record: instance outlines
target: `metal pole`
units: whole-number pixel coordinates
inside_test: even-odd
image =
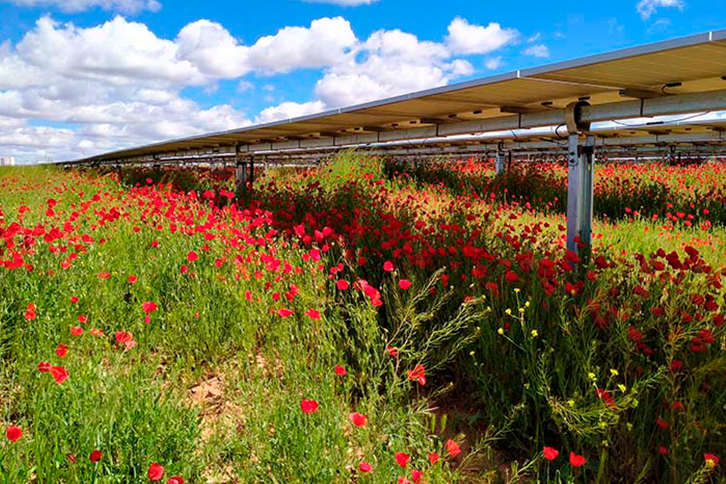
[[[505,170],[505,154],[502,150],[502,143],[499,143],[497,150],[495,161],[495,175],[499,176],[503,175]]]
[[[246,162],[241,158],[237,156],[236,163],[236,189],[239,194],[246,188],[247,178],[247,169]]]
[[[251,156],[250,159],[249,178],[250,186],[251,189],[254,182],[254,156]]]
[[[589,253],[591,241],[593,210],[594,153],[595,137],[590,135],[586,137],[585,144],[581,146],[578,133],[571,133],[569,137],[568,166],[567,230],[567,249],[579,253],[581,248],[585,249],[585,256]]]

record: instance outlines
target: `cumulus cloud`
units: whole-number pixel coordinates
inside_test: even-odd
[[[502,47],[514,41],[520,35],[516,29],[506,28],[502,28],[499,23],[489,23],[486,27],[479,25],[475,25],[469,24],[467,20],[457,17],[451,23],[448,27],[448,35],[446,42],[452,53],[457,54],[486,54]]]
[[[14,45],[7,41],[0,45],[0,151],[31,160],[32,153],[68,159],[139,144],[226,129],[306,115],[334,108],[443,85],[475,72],[472,64],[459,55],[492,52],[514,41],[518,33],[495,24],[479,27],[457,17],[449,27],[449,35],[441,42],[426,41],[401,30],[378,30],[365,39],[357,38],[349,22],[341,17],[315,19],[307,26],[288,26],[246,45],[217,22],[201,19],[184,26],[174,38],[160,38],[144,24],[118,17],[98,25],[85,28],[43,17]],[[213,92],[220,80],[229,79],[236,82],[238,92],[255,88],[246,75],[270,76],[302,69],[322,69],[322,75],[314,89],[315,98],[308,102],[283,101],[251,118],[228,103],[206,109],[181,94],[187,86],[199,86],[206,92]],[[491,57],[485,64],[490,67],[501,64],[501,57]]]
[[[256,123],[266,123],[308,115],[319,113],[326,110],[326,105],[321,101],[318,100],[304,103],[290,102],[284,102],[278,105],[264,109],[256,119]]]
[[[154,12],[161,9],[161,3],[156,0],[5,0],[14,5],[32,7],[58,7],[62,12],[74,13],[94,8],[100,8],[110,11],[117,11],[123,13],[132,15],[144,11],[150,11]]]
[[[315,93],[330,108],[360,103],[372,100],[443,85],[455,78],[473,73],[473,68],[468,61],[461,59],[450,60],[451,54],[444,44],[419,40],[415,35],[397,30],[382,30],[373,33],[366,41],[362,43],[347,57],[346,61],[330,68],[316,85]]]
[[[647,20],[656,12],[658,8],[676,8],[682,11],[685,5],[684,0],[640,0],[635,7],[637,11],[643,20]]]
[[[524,50],[523,54],[536,57],[543,58],[548,58],[550,55],[549,49],[546,45],[542,44],[537,44],[529,47]]]

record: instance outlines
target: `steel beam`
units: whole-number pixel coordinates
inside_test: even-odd
[[[593,209],[594,150],[595,146],[595,137],[590,135],[586,137],[585,143],[581,145],[580,138],[576,132],[569,135],[568,162],[567,220],[567,249],[576,253],[588,255],[591,244]]]

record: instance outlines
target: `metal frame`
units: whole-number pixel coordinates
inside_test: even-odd
[[[726,136],[723,129],[695,133],[671,133],[658,126],[655,133],[630,137],[610,130],[590,130],[591,123],[637,118],[726,110],[726,54],[726,29],[499,75],[292,119],[165,142],[103,154],[74,162],[79,165],[122,162],[141,163],[192,159],[196,156],[236,159],[238,187],[241,191],[253,179],[255,157],[301,158],[318,156],[345,148],[355,148],[395,155],[431,154],[450,155],[455,153],[496,154],[496,174],[504,174],[506,152],[511,162],[513,152],[568,152],[568,249],[578,252],[580,248],[589,249],[592,217],[592,188],[595,152],[612,153],[637,147],[658,152],[665,146],[675,154],[680,143],[724,147]],[[524,141],[514,130],[567,126],[567,138],[560,136],[557,129],[547,135],[529,133],[529,138],[544,138]],[[663,80],[666,71],[653,69],[661,59],[683,78],[669,79],[662,87],[653,85],[655,79]],[[517,102],[488,100],[475,94],[500,92],[506,98],[510,88]],[[445,116],[437,103],[455,106],[475,115],[487,111],[483,116],[460,116],[456,111]],[[450,137],[513,130],[513,137],[504,136],[454,139]],[[687,63],[691,53],[704,62]],[[354,119],[376,119],[357,126]],[[635,73],[626,79],[625,74],[631,67]]]

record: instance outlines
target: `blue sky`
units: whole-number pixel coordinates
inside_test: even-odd
[[[621,48],[726,27],[726,1],[685,0],[623,0],[595,2],[561,0],[557,2],[484,2],[480,0],[329,0],[325,3],[294,0],[179,2],[168,0],[0,0],[0,155],[13,155],[24,161],[73,158],[125,146],[294,116],[411,91]],[[363,3],[344,7],[335,3]]]

